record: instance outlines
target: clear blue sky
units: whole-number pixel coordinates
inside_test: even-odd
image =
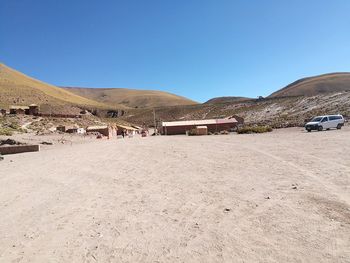
[[[312,75],[338,71],[350,71],[350,0],[344,0],[152,0],[112,0],[108,1],[70,0],[0,0],[0,61],[29,75],[55,85],[93,87],[122,87],[164,90],[191,98],[198,101],[204,101],[215,96],[265,96],[299,78]]]

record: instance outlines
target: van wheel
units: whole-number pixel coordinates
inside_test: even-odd
[[[321,126],[319,126],[318,129],[318,131],[323,131],[323,127]]]
[[[311,129],[307,129],[307,132],[311,132]]]
[[[340,125],[339,123],[337,126],[337,129],[341,129],[342,127],[341,123]]]

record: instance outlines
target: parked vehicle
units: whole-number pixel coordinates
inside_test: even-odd
[[[325,129],[328,130],[332,128],[341,129],[341,128],[344,124],[344,119],[342,115],[327,115],[323,116],[318,116],[313,118],[310,122],[306,123],[305,128],[309,133],[313,130],[321,131]]]

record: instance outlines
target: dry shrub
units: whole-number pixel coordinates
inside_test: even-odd
[[[0,135],[8,136],[12,136],[13,132],[13,129],[5,127],[1,128],[0,126]]]
[[[0,135],[11,136],[12,136],[13,132],[23,132],[20,125],[19,125],[17,120],[15,119],[9,118],[3,117],[5,118],[0,118]]]
[[[245,134],[258,133],[262,133],[271,132],[273,129],[269,126],[246,126],[238,128],[237,133],[240,134]]]
[[[229,131],[225,130],[219,132],[221,133],[219,134],[224,135],[228,135],[229,133]]]
[[[196,129],[193,129],[189,130],[187,134],[189,135],[187,136],[193,136],[197,135]]]

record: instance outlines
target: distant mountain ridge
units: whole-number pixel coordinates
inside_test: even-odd
[[[339,92],[345,92],[350,91],[350,72],[337,72],[335,73],[331,73],[309,77],[303,78],[295,81],[289,84],[283,88],[276,91],[267,97],[268,98],[293,97],[298,96],[306,96],[306,97]],[[253,98],[249,98],[236,96],[227,96],[223,97],[219,97],[213,98],[203,104],[216,104],[244,102],[245,101],[254,100]]]
[[[273,93],[268,97],[277,97],[300,96],[313,96],[328,93],[346,91],[350,91],[350,72],[340,72],[338,73],[331,73],[310,77],[300,79]]]
[[[251,98],[244,97],[228,96],[225,96],[221,97],[216,97],[209,100],[204,103],[207,104],[214,104],[225,103],[236,102],[240,102],[248,100],[251,100]]]
[[[121,109],[125,110],[126,114],[135,114],[131,109],[137,110],[137,114],[146,109],[172,107],[173,115],[182,114],[183,108],[192,109],[199,114],[194,116],[200,118],[205,117],[209,114],[202,110],[202,106],[209,107],[213,106],[216,110],[212,112],[220,116],[220,109],[227,107],[233,109],[236,107],[228,104],[242,104],[241,111],[253,103],[261,101],[254,99],[230,96],[213,98],[202,104],[196,102],[187,98],[166,92],[153,90],[143,90],[120,88],[89,88],[67,87],[61,88],[32,78],[5,65],[0,63],[0,108],[5,108],[11,105],[28,105],[34,103],[44,106],[51,111],[55,106],[57,111],[63,111],[67,112],[71,111],[78,112],[83,108],[96,109],[100,109],[105,111]],[[306,96],[322,96],[326,94],[339,93],[345,94],[350,91],[350,73],[346,72],[338,72],[300,79],[273,93],[266,98],[271,99],[287,98],[287,100],[291,100],[295,97]],[[339,97],[339,101],[344,102]]]
[[[122,105],[126,107],[133,108],[148,108],[166,106],[185,105],[189,105],[198,104],[198,103],[187,98],[170,93],[162,91],[152,90],[142,90],[122,88],[93,88],[71,87],[61,87],[65,90],[73,93],[77,95],[109,105]]]
[[[49,104],[53,106],[58,105],[63,105],[67,104],[72,105],[81,105],[97,107],[103,107],[103,104],[77,95],[44,82],[37,80],[11,68],[5,65],[0,63],[0,106],[5,107],[13,104],[26,105],[33,103],[38,104]]]
[[[11,105],[28,105],[34,103],[40,105],[49,110],[65,111],[67,113],[70,111],[79,112],[79,108],[117,109],[139,108],[178,105],[198,104],[196,102],[181,96],[161,91],[149,90],[139,90],[116,88],[63,88],[52,85],[33,78],[26,75],[1,63],[0,64],[0,108],[7,108]]]

